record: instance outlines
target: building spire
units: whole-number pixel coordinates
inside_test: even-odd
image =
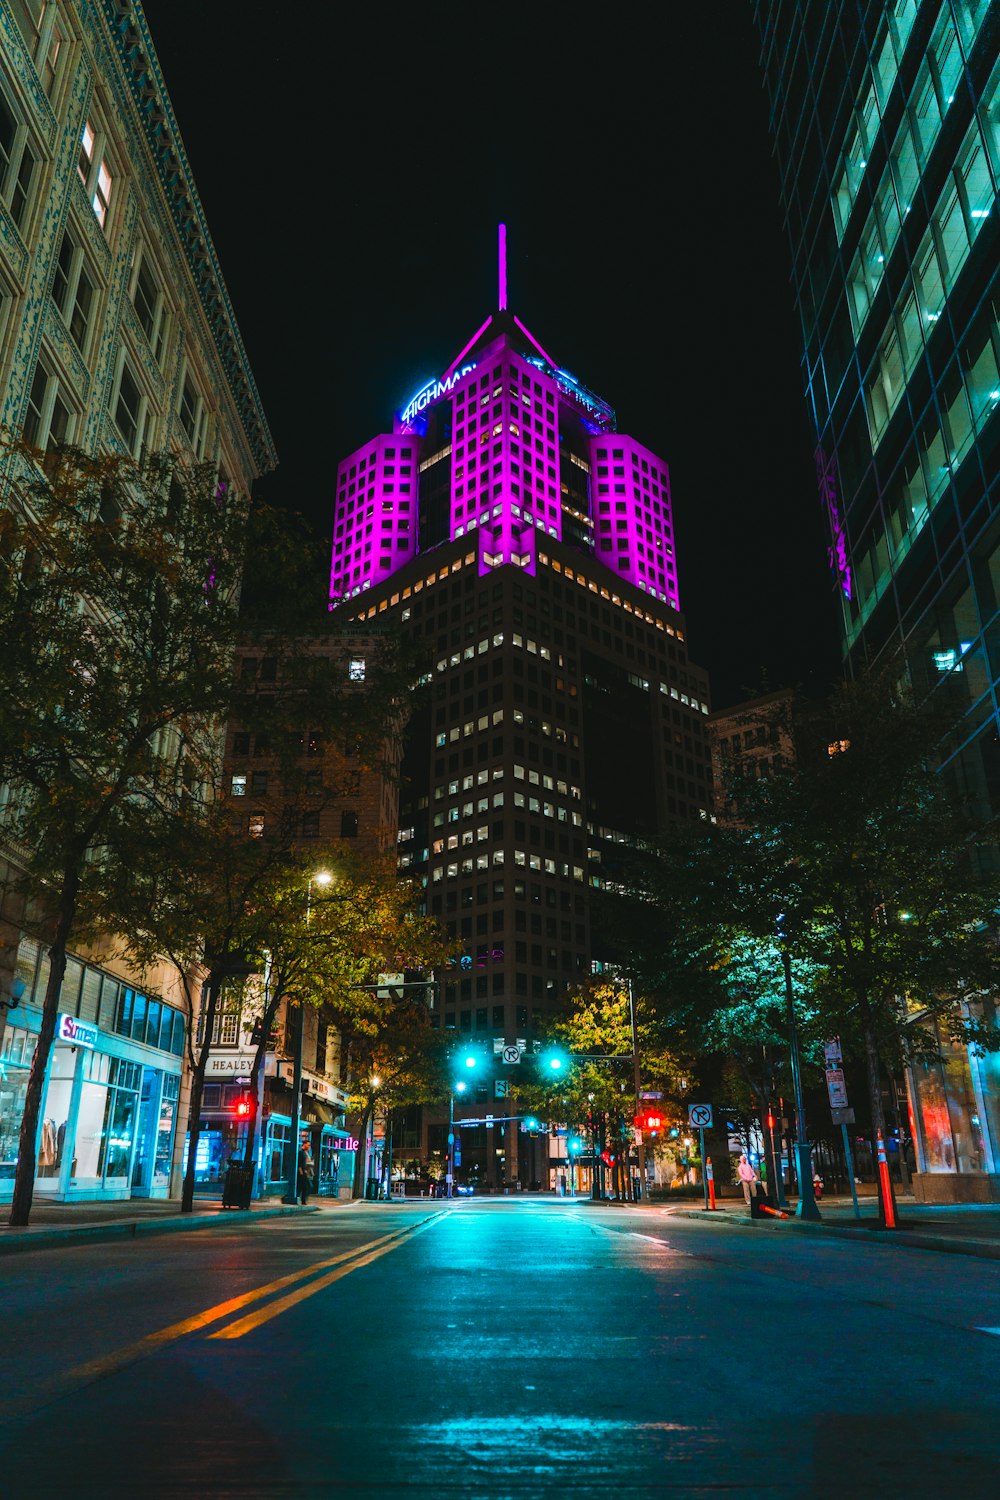
[[[506,226],[503,222],[498,227],[498,309],[502,311],[507,309],[507,266],[506,243]]]

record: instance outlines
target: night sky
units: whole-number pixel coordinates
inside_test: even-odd
[[[260,493],[304,512],[326,533],[337,460],[380,430],[426,380],[442,371],[496,304],[496,223],[507,222],[509,303],[552,356],[616,408],[619,424],[670,463],[680,588],[693,657],[711,671],[714,706],[724,706],[767,683],[821,689],[837,671],[836,611],[817,494],[785,240],[749,4],[665,4],[624,17],[577,7],[350,7],[314,0],[290,8],[271,0],[145,0],[147,18],[281,462]]]

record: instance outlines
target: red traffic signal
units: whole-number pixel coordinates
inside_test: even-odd
[[[648,1110],[643,1113],[635,1116],[635,1126],[645,1132],[655,1135],[664,1129],[664,1121],[661,1113],[654,1110]]]
[[[242,1095],[236,1101],[236,1113],[238,1118],[245,1118],[249,1117],[251,1110],[251,1100],[249,1095]]]

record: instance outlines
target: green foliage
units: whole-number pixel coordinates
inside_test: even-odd
[[[686,1040],[746,1061],[761,1044],[771,1048],[782,1042],[781,950],[792,955],[799,1016],[807,1042],[835,1032],[865,1055],[874,1124],[881,1127],[879,1064],[896,1066],[928,1045],[929,1029],[912,1025],[913,1018],[942,1019],[950,1035],[993,1047],[1000,1043],[995,1012],[1000,960],[996,937],[997,892],[995,832],[972,823],[949,770],[938,771],[949,717],[915,703],[891,676],[879,674],[841,685],[824,705],[800,705],[783,728],[792,751],[781,770],[766,779],[744,779],[733,787],[741,824],[682,834],[639,856],[634,874],[644,920],[632,924],[634,967],[660,994],[662,1013]]]

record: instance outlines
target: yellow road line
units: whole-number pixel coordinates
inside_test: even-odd
[[[437,1215],[412,1228],[395,1237],[392,1243],[387,1243],[353,1259],[349,1263],[317,1279],[255,1312],[209,1335],[210,1339],[236,1339],[244,1336],[271,1319],[279,1315],[355,1270],[367,1265],[400,1246],[404,1238],[408,1241],[430,1226],[441,1215]]]
[[[71,1369],[31,1395],[5,1400],[0,1407],[0,1424],[5,1424],[25,1411],[33,1410],[132,1364],[170,1343],[199,1330],[316,1273],[374,1251],[383,1253],[403,1237],[414,1233],[413,1227],[407,1226],[334,1256],[326,1258],[145,1336],[129,1345]],[[417,1227],[422,1228],[441,1216],[441,1210]]]

